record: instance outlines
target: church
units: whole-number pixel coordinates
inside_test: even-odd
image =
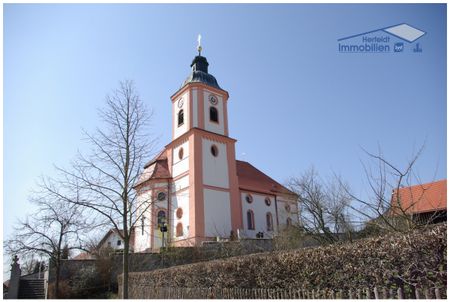
[[[215,77],[208,72],[209,63],[201,53],[202,48],[199,43],[198,54],[191,63],[192,70],[180,89],[171,96],[172,116],[172,140],[155,158],[145,165],[143,172],[135,187],[142,215],[134,230],[134,252],[156,251],[165,246],[197,246],[206,241],[239,238],[254,238],[269,239],[288,225],[298,223],[297,196],[292,192],[247,162],[236,160],[235,153],[236,139],[229,136],[228,123],[228,92],[220,87]]]

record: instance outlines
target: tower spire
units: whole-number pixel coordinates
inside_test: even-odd
[[[197,51],[198,49],[199,56],[201,56],[202,47],[201,44],[201,34],[198,34],[197,43],[198,41]]]

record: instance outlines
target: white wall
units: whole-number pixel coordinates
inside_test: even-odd
[[[198,91],[197,89],[193,89],[192,91],[193,107],[192,106],[193,114],[193,127],[198,127]]]
[[[144,225],[144,233],[142,233],[142,228],[141,219],[137,222],[135,231],[134,252],[141,252],[149,248],[151,244],[150,240],[151,222],[151,206],[145,203],[145,201],[150,201],[152,197],[150,187],[146,186],[143,190],[141,194],[138,195],[137,200],[140,206],[139,215],[144,211],[144,218],[145,216]]]
[[[230,196],[229,192],[219,191],[207,189],[204,189],[204,205],[205,227],[205,232],[206,236],[214,236],[229,237],[231,229],[232,231],[231,224]]]
[[[173,115],[174,139],[185,133],[189,128],[189,95],[189,90],[176,99],[172,106],[173,106],[172,113]],[[184,124],[179,127],[178,126],[178,113],[182,108],[184,111]],[[184,99],[184,104],[180,109],[178,106],[178,102],[180,99]]]
[[[222,96],[219,95],[205,89],[203,93],[204,95],[204,112],[205,130],[223,135],[225,134],[224,127],[224,112],[223,107],[224,105]],[[212,93],[213,94],[217,97],[218,101],[217,105],[213,106],[218,110],[219,123],[210,122],[209,109],[212,105],[209,101],[209,97]]]
[[[228,165],[226,145],[221,143],[211,141],[206,139],[202,139],[203,163],[203,184],[213,186],[224,188],[229,188],[229,182]],[[218,152],[218,156],[214,157],[211,152],[211,145],[216,145]]]
[[[253,203],[248,203],[245,198],[249,192],[240,192],[242,207],[243,226],[243,230],[242,234],[249,238],[256,238],[256,234],[259,232],[264,232],[264,238],[271,238],[277,230],[276,212],[275,205],[275,199],[273,196],[260,194],[256,193],[250,193],[253,198]],[[255,230],[249,230],[247,220],[247,210],[252,210],[254,214]],[[273,226],[274,231],[267,231],[266,215],[269,211],[272,214]],[[270,198],[271,202],[270,206],[267,206],[265,202],[266,197]]]
[[[175,192],[183,189],[189,187],[189,174],[186,175],[177,180],[171,183],[171,192],[173,193]]]
[[[189,141],[187,141],[173,149],[172,157],[173,159],[172,173],[172,177],[175,177],[189,170]],[[180,160],[178,155],[180,148],[183,148],[183,158],[184,159]]]
[[[290,200],[280,197],[277,198],[278,205],[278,209],[279,221],[280,227],[285,227],[287,223],[287,218],[291,218],[293,224],[298,224],[299,220],[298,218],[298,214],[297,203],[294,201]],[[286,205],[290,205],[290,210],[289,213],[286,209]]]
[[[189,190],[183,190],[183,191],[172,194],[171,207],[172,207],[171,216],[171,220],[172,224],[171,229],[171,236],[174,241],[187,238],[189,237]],[[179,237],[176,237],[176,227],[178,223],[182,223],[183,227],[183,236]],[[178,208],[182,208],[183,214],[180,220],[176,215],[176,213]]]
[[[122,249],[124,248],[124,244],[123,240],[119,235],[114,232],[115,233],[110,234],[110,235],[103,244],[102,247],[105,248],[109,246],[114,249]],[[119,246],[118,241],[120,241],[120,245]],[[110,242],[110,246],[109,244]]]

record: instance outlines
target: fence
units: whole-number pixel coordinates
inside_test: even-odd
[[[136,299],[446,299],[446,288],[396,288],[380,288],[352,290],[345,291],[341,290],[337,291],[333,290],[320,290],[284,289],[269,289],[255,288],[251,289],[235,288],[153,288],[143,285],[131,285],[129,291],[129,298]],[[119,286],[119,297],[121,297],[121,289]]]

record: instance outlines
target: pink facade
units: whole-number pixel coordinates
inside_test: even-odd
[[[192,72],[182,87],[171,97],[172,113],[172,140],[157,157],[147,164],[137,185],[138,199],[146,209],[140,226],[136,227],[135,244],[134,248],[135,252],[154,250],[158,250],[164,242],[165,246],[186,246],[199,245],[204,241],[229,238],[231,234],[253,238],[257,237],[270,238],[290,219],[294,223],[298,223],[296,195],[248,163],[235,160],[235,139],[229,137],[228,124],[228,92],[220,88],[216,80],[208,71],[208,63],[205,58],[198,55],[191,64]],[[161,225],[167,226],[167,232],[161,233]],[[249,226],[250,213],[252,221]]]

